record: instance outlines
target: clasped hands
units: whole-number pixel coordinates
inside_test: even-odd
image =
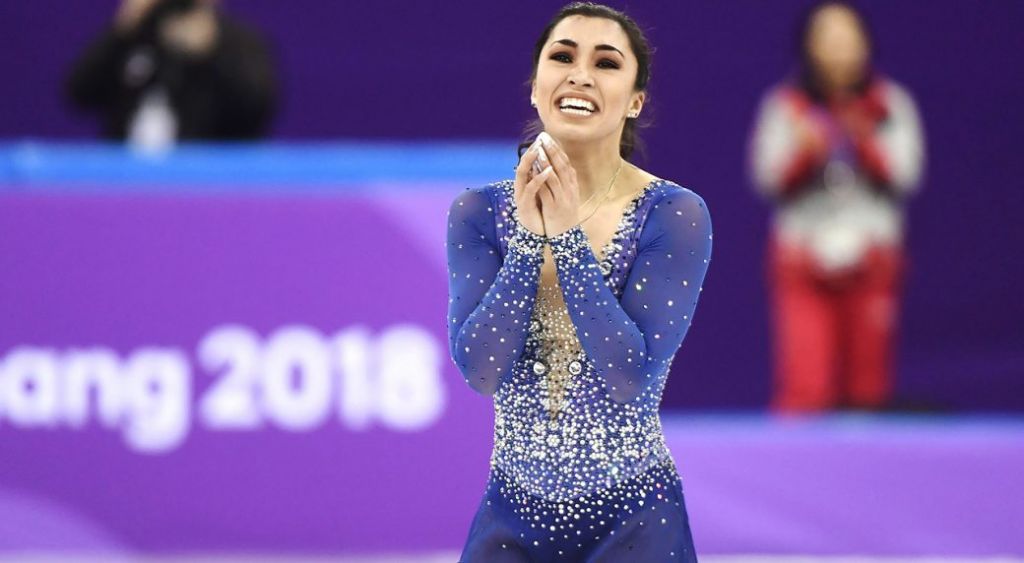
[[[871,137],[875,132],[879,121],[878,110],[872,106],[870,101],[865,101],[854,98],[842,98],[832,104],[831,109],[846,135],[853,141],[858,142]],[[831,141],[826,131],[827,126],[822,123],[820,118],[812,114],[806,114],[798,119],[796,125],[796,132],[800,143],[820,159],[826,158],[830,150]]]
[[[535,234],[551,237],[557,236],[569,230],[578,224],[579,192],[576,173],[563,149],[546,133],[542,132],[535,143],[524,153],[516,169],[514,185],[514,197],[520,223]],[[541,171],[535,174],[533,168],[534,162],[540,163]]]
[[[209,55],[215,47],[219,34],[219,25],[215,8],[210,2],[196,2],[192,8],[170,14],[160,22],[159,37],[162,45],[183,54],[198,57]],[[124,33],[132,33],[160,6],[161,0],[122,0],[115,17],[115,28]]]

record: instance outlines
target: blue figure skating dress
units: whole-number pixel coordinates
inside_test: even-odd
[[[664,440],[658,410],[670,364],[691,323],[711,254],[711,221],[705,203],[696,193],[664,180],[654,180],[629,202],[611,241],[596,255],[580,225],[552,238],[534,234],[519,223],[511,180],[461,192],[451,206],[448,221],[449,303],[448,320],[451,356],[473,389],[493,397],[495,412],[494,446],[488,483],[461,557],[461,563],[572,561],[647,562],[696,561],[680,479]],[[545,259],[554,261],[558,279],[543,283],[540,269]]]

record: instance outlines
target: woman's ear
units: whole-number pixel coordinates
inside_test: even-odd
[[[536,88],[536,81],[531,82],[531,89],[530,102],[532,107],[536,108],[538,104],[537,105]]]
[[[631,118],[635,118],[639,117],[646,99],[646,91],[641,91],[634,94],[632,97],[629,108],[627,112],[627,117]]]

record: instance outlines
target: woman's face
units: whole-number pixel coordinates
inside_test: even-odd
[[[604,18],[574,15],[561,20],[551,32],[539,58],[531,95],[546,132],[563,141],[574,142],[589,142],[613,136],[617,145],[628,112],[641,110],[645,94],[633,90],[638,68],[636,57],[631,50],[628,37],[617,22]]]
[[[868,46],[856,16],[847,8],[840,6],[832,6],[821,9],[813,18],[807,46],[810,56],[827,88],[834,91],[850,89],[862,78],[866,69],[868,57]]]

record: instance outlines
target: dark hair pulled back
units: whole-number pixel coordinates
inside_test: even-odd
[[[571,16],[595,17],[608,19],[618,23],[628,37],[630,47],[636,58],[638,65],[636,78],[634,82],[634,91],[642,91],[646,89],[651,75],[651,59],[653,51],[643,31],[635,21],[624,13],[607,6],[591,2],[573,2],[562,8],[549,22],[534,45],[532,70],[529,83],[535,80],[541,55],[553,29],[563,20]],[[648,123],[638,124],[638,119],[626,119],[620,141],[620,155],[624,158],[629,158],[637,147],[643,149],[636,130],[641,127],[646,127]],[[543,129],[543,125],[538,118],[528,124],[525,132],[526,140],[518,146],[518,152],[521,156]]]

